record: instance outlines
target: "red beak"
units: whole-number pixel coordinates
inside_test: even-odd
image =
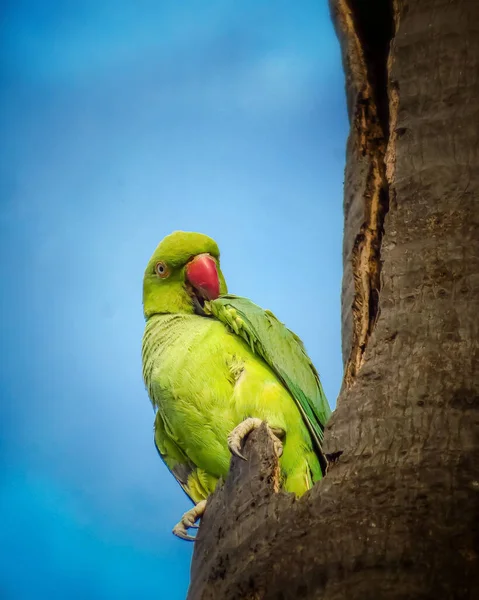
[[[213,258],[208,254],[200,254],[190,261],[186,267],[186,275],[188,280],[195,289],[207,300],[213,300],[219,297],[219,281],[216,264]]]

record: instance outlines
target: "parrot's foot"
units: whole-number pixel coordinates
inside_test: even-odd
[[[228,446],[232,454],[246,461],[240,450],[242,440],[252,431],[260,427],[263,422],[262,419],[250,417],[245,420],[233,429],[233,430],[228,436]],[[275,451],[279,459],[283,452],[283,445],[279,437],[284,437],[285,433],[283,429],[272,428],[267,424],[267,428],[273,442]]]
[[[185,540],[192,541],[197,539],[193,536],[188,535],[188,528],[198,528],[196,521],[202,517],[206,508],[206,500],[202,500],[191,509],[185,513],[183,515],[180,521],[173,529],[173,534]]]

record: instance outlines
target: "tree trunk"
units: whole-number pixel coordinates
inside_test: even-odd
[[[259,429],[246,440],[247,464],[234,458],[227,482],[210,499],[195,547],[189,600],[226,599],[341,599],[479,598],[479,18],[479,0],[332,0],[332,12],[342,47],[351,129],[347,149],[342,317],[345,376],[337,407],[327,428],[326,452],[344,451],[323,480],[299,500],[277,489],[277,466],[267,434]]]

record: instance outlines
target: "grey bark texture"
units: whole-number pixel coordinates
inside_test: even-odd
[[[326,430],[325,452],[344,451],[325,478],[299,500],[277,489],[277,464],[268,435],[261,429],[250,434],[244,449],[248,462],[233,459],[228,481],[210,498],[194,551],[188,600],[345,599],[479,599],[479,2],[475,0],[332,0],[331,8],[343,54],[351,130],[348,142],[345,182],[344,273],[342,303],[345,376],[337,407]]]

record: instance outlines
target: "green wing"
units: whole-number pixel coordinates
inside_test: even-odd
[[[243,338],[251,347],[254,352],[263,358],[274,371],[293,397],[313,438],[319,454],[325,466],[322,445],[325,425],[330,416],[331,411],[320,382],[319,376],[310,359],[300,339],[274,316],[269,310],[265,310],[245,298],[230,295],[226,295],[206,304],[205,310],[224,323],[232,331]]]

